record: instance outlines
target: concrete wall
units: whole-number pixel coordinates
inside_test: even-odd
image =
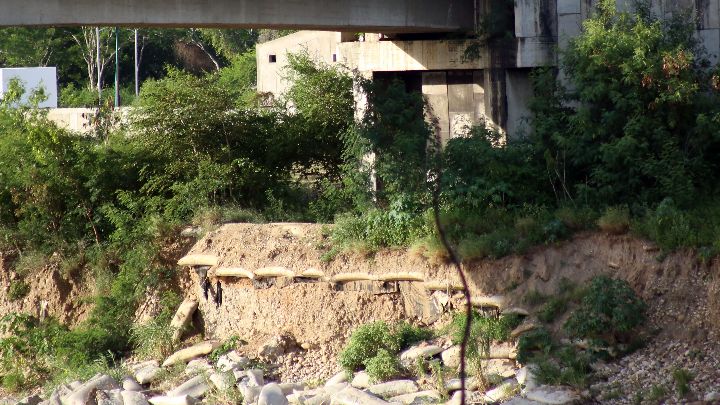
[[[313,59],[330,64],[337,58],[337,47],[341,40],[342,33],[338,32],[310,31],[300,31],[257,46],[257,91],[263,93],[271,93],[275,95],[283,94],[291,83],[284,79],[286,75],[285,69],[288,64],[287,54],[292,53],[307,52]]]
[[[28,68],[0,68],[0,98],[2,98],[4,93],[8,90],[10,84],[15,78],[19,81],[25,91],[20,101],[20,104],[27,104],[33,91],[42,89],[47,97],[47,99],[39,103],[38,107],[43,108],[53,108],[57,107],[58,93],[57,86],[56,67],[30,67]]]
[[[251,27],[330,30],[358,32],[417,32],[440,31],[467,31],[473,29],[473,0],[211,0],[3,0],[0,15],[0,26],[81,25],[136,26]]]

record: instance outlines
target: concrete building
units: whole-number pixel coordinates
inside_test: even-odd
[[[558,65],[556,51],[581,32],[582,21],[590,16],[597,4],[597,0],[516,0],[507,4],[511,7],[501,29],[506,37],[499,46],[491,48],[481,46],[472,39],[463,39],[462,35],[414,34],[351,34],[303,31],[258,46],[258,87],[260,91],[280,94],[288,87],[281,75],[287,60],[286,53],[304,50],[326,63],[339,63],[367,77],[396,77],[404,80],[408,87],[424,94],[429,103],[438,125],[437,130],[442,140],[466,134],[468,125],[482,120],[512,136],[521,136],[525,131],[529,114],[528,102],[532,95],[530,73],[533,68]],[[697,34],[711,61],[717,64],[720,51],[720,0],[652,0],[651,8],[656,15],[666,17],[681,10],[690,10],[697,21]],[[489,15],[497,15],[497,5],[489,0],[475,0],[475,8],[479,20]],[[466,50],[474,44],[478,46],[475,59],[466,57]],[[629,9],[631,0],[617,0],[618,8]]]

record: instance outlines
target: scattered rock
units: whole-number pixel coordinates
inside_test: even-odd
[[[42,398],[41,398],[37,395],[32,395],[27,397],[26,397],[17,402],[17,405],[37,405],[42,402]]]
[[[536,401],[545,404],[559,405],[570,404],[578,402],[580,398],[578,394],[570,389],[565,387],[547,386],[542,386],[529,390],[525,393],[525,397],[530,400]]]
[[[720,392],[715,391],[711,391],[711,392],[706,393],[703,399],[704,399],[705,402],[720,401]]]
[[[239,355],[236,351],[232,351],[224,355],[219,358],[216,364],[218,370],[224,372],[234,370],[241,370],[245,368],[250,364],[250,360],[246,357]]]
[[[194,405],[200,402],[199,400],[187,395],[181,396],[158,396],[150,398],[148,402],[153,405]]]
[[[535,329],[539,326],[538,325],[532,322],[524,322],[518,326],[512,331],[511,332],[511,338],[515,339],[516,338],[517,338],[523,334]]]
[[[455,369],[460,366],[460,346],[453,346],[441,352],[441,358],[444,365],[450,368]]]
[[[462,399],[462,391],[456,391],[452,396],[450,400],[445,404],[447,405],[461,405],[463,404]],[[472,395],[471,391],[466,390],[465,392],[466,398],[466,403],[470,403]]]
[[[401,403],[405,405],[417,405],[434,403],[438,402],[441,398],[440,394],[434,390],[426,390],[428,391],[423,391],[395,396],[390,398],[390,402],[397,402]]]
[[[218,373],[214,373],[209,376],[209,381],[220,391],[226,391],[232,387],[237,381],[233,373],[229,372],[222,372]]]
[[[296,391],[303,391],[307,388],[304,384],[298,383],[280,383],[278,385],[283,393],[285,395],[289,395]]]
[[[203,373],[210,373],[213,369],[212,365],[205,359],[196,359],[189,361],[184,371],[187,376],[192,376]]]
[[[251,369],[246,371],[246,375],[248,378],[248,386],[264,386],[264,379],[263,370],[259,369]]]
[[[248,404],[256,403],[258,397],[261,391],[261,387],[257,386],[250,386],[246,383],[241,383],[237,386],[243,397],[243,403]]]
[[[185,382],[179,386],[167,392],[167,395],[173,397],[189,396],[197,398],[200,398],[204,396],[210,388],[204,375],[198,375]]]
[[[516,369],[515,364],[513,361],[505,359],[492,359],[488,360],[485,360],[482,362],[484,371],[486,375],[497,375],[503,378],[507,378],[512,377],[516,375]]]
[[[297,343],[291,335],[287,334],[274,336],[261,346],[258,352],[258,357],[268,360],[273,360],[290,350],[298,347]]]
[[[112,378],[106,375],[97,375],[75,390],[72,394],[68,395],[61,400],[64,405],[85,405],[91,400],[91,396],[94,396],[97,391],[102,390],[111,390],[120,388],[119,384]],[[96,398],[92,398],[93,401]]]
[[[529,316],[529,311],[523,308],[517,307],[513,307],[502,310],[501,313],[503,315],[512,315]]]
[[[361,371],[356,373],[355,374],[353,380],[352,378],[351,386],[357,388],[367,388],[371,385],[370,382],[370,378],[366,371]]]
[[[95,404],[100,405],[124,405],[120,389],[113,389],[115,390],[110,390],[96,391],[95,398]]]
[[[135,374],[135,379],[141,384],[147,384],[152,382],[156,380],[162,373],[162,369],[156,364],[151,364],[139,370]]]
[[[133,377],[127,376],[121,380],[122,389],[126,391],[133,391],[138,392],[143,390],[143,388]]]
[[[531,390],[538,387],[536,376],[534,370],[534,366],[530,365],[523,367],[516,372],[516,378],[519,384],[525,387],[526,390]]]
[[[149,403],[146,398],[142,393],[133,391],[126,391],[121,391],[121,395],[124,405],[148,405]]]
[[[342,390],[337,392],[331,396],[331,405],[380,405],[389,404],[389,403],[368,393],[352,387],[347,387]]]
[[[448,392],[457,391],[461,389],[461,380],[458,378],[453,378],[446,381],[445,387]],[[465,389],[469,391],[474,390],[478,388],[478,383],[474,378],[470,377],[465,379],[466,385]]]
[[[487,308],[496,308],[501,309],[505,307],[507,302],[506,297],[499,295],[495,295],[491,296],[482,296],[472,297],[472,306],[476,307]]]
[[[258,399],[258,405],[287,405],[288,401],[285,395],[279,385],[275,383],[270,383],[265,385],[260,392]]]
[[[367,391],[375,395],[386,398],[417,392],[419,389],[418,385],[412,380],[396,380],[369,386]]]
[[[442,347],[434,345],[419,345],[410,348],[400,354],[400,361],[403,366],[408,367],[412,366],[418,358],[430,358],[443,351]]]
[[[173,330],[172,340],[175,342],[179,341],[182,334],[188,326],[193,315],[198,306],[198,301],[187,297],[181,304],[174,315],[173,319],[171,321],[170,326]]]
[[[209,354],[218,347],[220,346],[220,343],[216,341],[205,341],[190,347],[177,351],[165,360],[161,366],[165,367],[183,362],[187,362],[192,359]]]
[[[518,384],[515,379],[511,379],[505,381],[498,386],[484,393],[485,399],[486,399],[492,402],[502,402],[516,395],[518,390]]]
[[[502,404],[505,405],[542,405],[542,403],[524,398],[520,397],[515,397]]]
[[[327,381],[324,386],[330,386],[339,384],[348,381],[348,372],[344,370],[339,372],[329,379]]]

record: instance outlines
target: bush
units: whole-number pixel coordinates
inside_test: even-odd
[[[405,322],[390,326],[381,320],[361,326],[353,332],[347,345],[340,355],[339,362],[342,367],[349,372],[354,372],[364,367],[368,373],[376,382],[398,375],[401,369],[399,365],[398,353],[411,345],[432,337],[432,333],[425,329],[413,326]]]
[[[656,242],[664,252],[669,252],[682,247],[694,246],[698,244],[710,244],[712,247],[714,240],[701,240],[697,231],[703,228],[710,228],[714,226],[712,215],[698,215],[697,224],[691,224],[691,217],[693,213],[687,213],[682,211],[676,207],[672,199],[665,199],[653,210],[648,210],[635,228],[641,234]]]
[[[376,355],[365,362],[366,371],[373,382],[379,382],[386,381],[401,374],[401,368],[397,354],[392,354],[385,349],[379,349]]]
[[[382,321],[372,323],[363,325],[354,331],[345,349],[341,352],[339,361],[341,366],[349,372],[353,372],[365,365],[365,362],[377,355],[379,350],[383,349],[389,352],[396,353],[400,350],[399,342],[396,337],[392,335],[390,327]]]
[[[509,339],[510,333],[521,321],[520,317],[516,315],[502,315],[499,317],[490,317],[484,316],[475,310],[473,310],[472,314],[469,343],[466,349],[466,358],[470,367],[476,374],[480,374],[482,369],[482,360],[487,358],[490,348],[492,341],[505,341]],[[448,327],[451,339],[454,344],[460,344],[463,339],[464,331],[467,319],[465,312],[457,312]]]
[[[598,276],[591,281],[590,286],[582,299],[580,307],[572,313],[564,326],[565,330],[573,337],[588,339],[598,344],[608,344],[612,345],[622,342],[626,342],[633,336],[633,332],[645,321],[646,304],[638,297],[626,281],[602,276]]]
[[[625,207],[609,207],[601,217],[599,218],[597,223],[599,228],[603,231],[612,234],[621,234],[628,231],[630,224],[629,210]]]
[[[21,299],[25,297],[30,291],[30,287],[25,281],[21,280],[16,280],[11,282],[8,293],[8,297],[10,301],[16,301]]]
[[[683,398],[687,396],[690,391],[690,383],[694,378],[692,373],[686,369],[682,368],[675,368],[672,372],[672,377],[675,383],[676,390],[678,397]]]

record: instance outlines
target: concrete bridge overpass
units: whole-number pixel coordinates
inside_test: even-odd
[[[474,23],[474,0],[3,0],[0,6],[0,26],[72,26],[77,25],[194,27],[311,29],[328,31],[400,33],[405,32],[447,32],[472,30]]]

